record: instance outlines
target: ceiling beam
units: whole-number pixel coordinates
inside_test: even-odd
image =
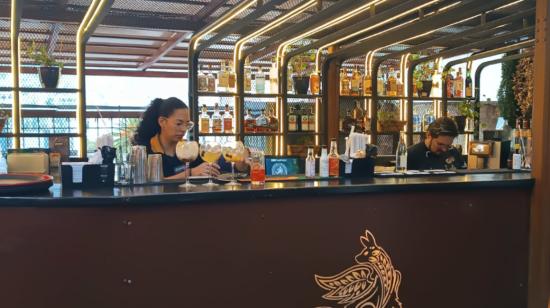
[[[126,15],[124,10],[113,10],[102,20],[102,25],[142,28],[164,30],[175,30],[196,31],[204,26],[204,22],[191,20],[192,15],[188,15],[188,19],[183,15],[161,16],[164,18],[143,15],[132,17]],[[69,22],[73,23],[81,21],[85,12],[65,10],[60,14],[59,10],[55,7],[48,6],[40,7],[31,5],[24,8],[22,18],[34,20],[56,22]],[[10,18],[10,5],[6,4],[0,4],[0,18]]]
[[[190,33],[176,32],[164,43],[161,46],[153,55],[147,57],[144,62],[137,67],[141,70],[145,70],[149,68],[157,62],[163,57],[171,51],[180,43],[185,40],[189,38]]]
[[[213,0],[210,2],[201,9],[193,16],[193,20],[196,21],[196,22],[208,17],[213,13],[219,8],[224,5],[225,1],[226,0]]]

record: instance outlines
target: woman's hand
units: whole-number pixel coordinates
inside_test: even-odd
[[[196,176],[202,176],[206,175],[207,176],[212,175],[210,176],[216,177],[220,175],[220,167],[217,163],[213,163],[211,168],[209,163],[203,162],[203,163],[196,167],[191,169],[191,175]]]
[[[248,148],[245,148],[245,153],[244,151],[243,159],[240,161],[235,163],[235,169],[240,172],[245,172],[245,173],[249,171],[250,167],[249,163],[250,151]]]

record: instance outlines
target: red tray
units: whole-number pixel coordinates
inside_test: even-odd
[[[30,192],[47,190],[49,187],[53,185],[53,177],[49,175],[39,174],[7,173],[9,174],[0,174],[0,195],[12,194],[16,194],[26,192]]]

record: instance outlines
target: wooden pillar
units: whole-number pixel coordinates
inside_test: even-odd
[[[531,210],[530,250],[529,303],[529,308],[550,308],[550,182],[550,58],[550,24],[548,19],[550,7],[549,0],[536,0],[536,36],[534,66],[534,94],[533,117],[533,169],[532,173],[535,180],[535,186],[532,197]]]
[[[326,125],[327,129],[327,137],[326,144],[328,145],[331,139],[334,138],[338,139],[339,127],[340,116],[339,107],[339,63],[336,63],[336,61],[331,61],[329,65],[328,72],[326,77],[327,85],[327,115],[326,117],[327,121]],[[328,48],[329,53],[334,52],[335,48],[333,47]]]

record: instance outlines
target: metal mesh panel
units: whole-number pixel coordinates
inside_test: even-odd
[[[395,154],[395,147],[396,139],[399,138],[398,134],[393,134],[389,135],[378,135],[377,138],[377,144],[379,148],[379,155],[391,155]]]
[[[460,115],[459,108],[458,110],[459,102],[457,101],[448,101],[447,104],[447,112],[448,116],[456,116]]]
[[[432,100],[428,100],[424,101],[415,100],[413,103],[413,132],[420,132],[435,119],[434,110],[434,104]]]
[[[244,112],[250,109],[251,113],[255,118],[259,116],[263,110],[276,110],[276,98],[272,97],[245,97],[244,104]]]
[[[276,147],[276,139],[279,136],[244,136],[244,146],[251,148],[259,149],[263,150],[266,155],[275,155]]]

